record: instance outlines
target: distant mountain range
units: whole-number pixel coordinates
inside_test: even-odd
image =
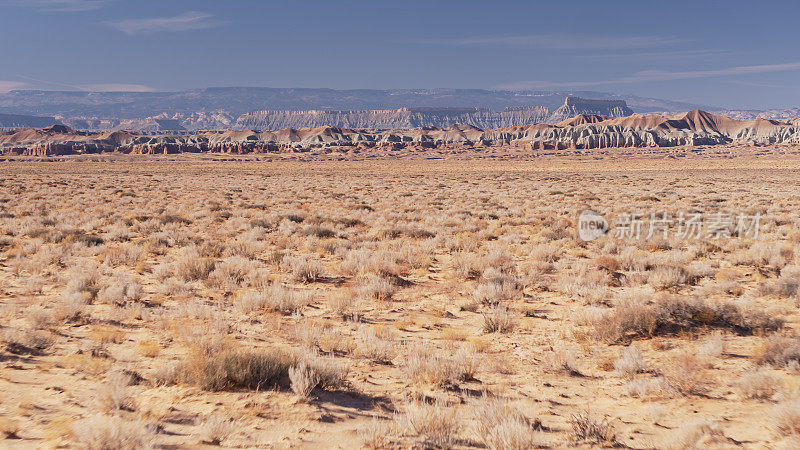
[[[243,115],[254,111],[275,110],[295,111],[324,110],[350,111],[355,110],[380,110],[410,108],[476,108],[499,112],[511,109],[545,107],[550,113],[561,107],[568,96],[607,100],[624,100],[634,112],[645,113],[655,111],[682,111],[705,106],[664,100],[588,91],[547,92],[543,91],[500,91],[473,89],[343,90],[307,88],[266,88],[232,87],[188,90],[179,92],[100,92],[19,90],[0,95],[0,113],[52,116],[64,123],[76,128],[99,129],[126,129],[152,131],[165,130],[164,125],[181,127],[191,130],[228,128]],[[159,124],[159,119],[176,121]]]
[[[533,123],[554,123],[579,114],[614,116],[624,116],[634,113],[672,114],[700,108],[739,119],[764,118],[784,120],[800,116],[800,110],[722,110],[717,107],[658,99],[589,91],[503,91],[472,89],[438,89],[344,90],[305,88],[269,88],[232,87],[187,90],[178,92],[102,92],[17,90],[0,95],[0,128],[48,126],[57,123],[88,130],[126,130],[148,132],[242,129],[275,130],[283,128],[313,127],[326,125],[370,129],[412,128],[422,126],[444,127],[459,123],[484,129],[529,125]]]

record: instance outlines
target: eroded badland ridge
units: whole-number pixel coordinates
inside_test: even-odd
[[[672,116],[634,114],[624,117],[581,114],[555,124],[538,124],[485,130],[469,125],[453,125],[446,127],[421,127],[410,129],[374,130],[328,126],[279,129],[275,131],[235,130],[178,134],[142,134],[122,131],[106,132],[77,131],[61,125],[37,129],[18,129],[0,134],[0,153],[5,156],[50,156],[112,152],[130,154],[158,154],[211,152],[232,154],[305,152],[323,150],[345,153],[403,149],[424,151],[439,148],[479,149],[485,147],[500,147],[533,152],[541,150],[626,148],[648,148],[737,144],[753,146],[800,143],[800,120],[782,121],[761,119],[737,120],[699,110]]]

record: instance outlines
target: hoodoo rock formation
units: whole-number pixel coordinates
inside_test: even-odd
[[[752,145],[787,143],[800,143],[800,120],[789,122],[762,119],[736,120],[698,110],[674,116],[642,115],[635,114],[625,117],[610,117],[598,115],[579,115],[555,124],[539,124],[483,130],[475,126],[459,124],[446,127],[426,127],[380,131],[329,126],[290,128],[269,132],[238,130],[177,135],[144,135],[122,131],[108,132],[81,132],[59,125],[41,129],[23,129],[0,133],[0,154],[42,156],[111,152],[142,154],[193,152],[245,153],[300,152],[316,149],[326,149],[345,152],[353,150],[417,148],[421,150],[449,146],[475,147],[484,146],[509,146],[533,151],[543,149],[587,149],[629,147],[663,147],[728,144],[733,143]]]

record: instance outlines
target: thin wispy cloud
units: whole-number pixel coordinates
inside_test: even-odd
[[[694,50],[665,50],[639,51],[620,53],[607,53],[587,54],[585,57],[600,59],[634,60],[653,59],[681,59],[702,58],[731,55],[734,52],[724,50],[696,49]]]
[[[764,65],[742,66],[713,70],[679,71],[672,72],[668,71],[652,70],[637,72],[630,76],[601,80],[559,82],[547,81],[524,81],[509,83],[497,86],[495,88],[515,90],[572,87],[601,86],[608,85],[642,83],[677,80],[723,77],[800,70],[800,62]]]
[[[87,11],[99,9],[110,3],[112,0],[12,0],[6,4],[17,6],[25,6],[39,9],[43,11],[56,12],[68,12]]]
[[[0,80],[0,93],[6,93],[12,90],[19,89],[26,87],[28,85],[25,83],[13,81],[8,81]]]
[[[129,35],[142,35],[151,34],[159,32],[179,32],[212,28],[221,25],[221,22],[215,21],[212,14],[191,11],[174,16],[139,19],[131,19],[113,22],[106,22],[105,24],[120,31]]]
[[[110,83],[106,84],[95,84],[81,85],[82,90],[97,92],[153,92],[155,89],[145,85],[139,84],[123,84]]]
[[[74,84],[40,79],[21,74],[15,74],[14,77],[28,80],[28,82],[4,81],[0,81],[0,92],[4,92],[15,89],[42,89],[55,87],[61,89],[66,89],[72,91],[99,92],[152,92],[157,90],[145,84],[121,83]]]
[[[558,50],[612,50],[670,46],[690,42],[686,39],[668,36],[622,36],[618,37],[581,35],[573,34],[538,34],[534,35],[495,37],[477,37],[420,39],[397,41],[401,43],[427,45],[474,46],[500,46]]]

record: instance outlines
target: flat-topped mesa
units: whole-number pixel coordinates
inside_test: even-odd
[[[399,129],[409,129],[421,127],[446,127],[458,124],[464,124],[483,129],[525,125],[544,122],[550,113],[546,107],[515,108],[495,113],[487,108],[452,108],[415,107],[407,108],[372,110],[264,110],[251,112],[243,115],[238,119],[234,128],[243,129],[276,130],[286,128],[333,126],[370,130]]]
[[[624,117],[613,117],[595,114],[581,114],[556,124],[538,124],[497,128],[485,131],[471,124],[453,124],[443,127],[423,127],[386,130],[370,130],[338,126],[284,128],[276,131],[264,132],[250,129],[204,132],[189,134],[143,134],[119,131],[111,132],[76,131],[62,125],[0,132],[0,155],[49,156],[71,154],[113,152],[141,154],[191,152],[234,153],[301,152],[313,150],[340,151],[379,149],[395,150],[404,148],[422,151],[433,148],[452,148],[471,149],[484,146],[513,147],[534,152],[543,149],[584,149],[638,147],[665,147],[728,144],[760,145],[781,143],[800,144],[800,121],[786,122],[762,119],[736,120],[698,110],[672,116],[636,114]],[[406,109],[409,114],[439,114],[440,109]],[[463,113],[471,115],[482,110],[466,109]],[[517,108],[503,113],[520,113]],[[331,111],[322,111],[323,116]]]
[[[622,100],[594,100],[575,97],[567,97],[564,104],[552,114],[548,108],[543,106],[525,107],[507,107],[502,111],[496,112],[486,108],[422,107],[373,110],[264,110],[247,113],[239,117],[234,128],[241,129],[275,130],[285,128],[316,127],[325,125],[368,130],[403,129],[422,127],[446,127],[457,124],[464,124],[483,129],[489,129],[528,125],[540,123],[557,123],[579,114],[596,115],[615,117],[626,116],[633,113]]]
[[[44,117],[27,115],[11,114],[0,113],[0,128],[16,128],[45,127],[59,123],[54,117]]]

